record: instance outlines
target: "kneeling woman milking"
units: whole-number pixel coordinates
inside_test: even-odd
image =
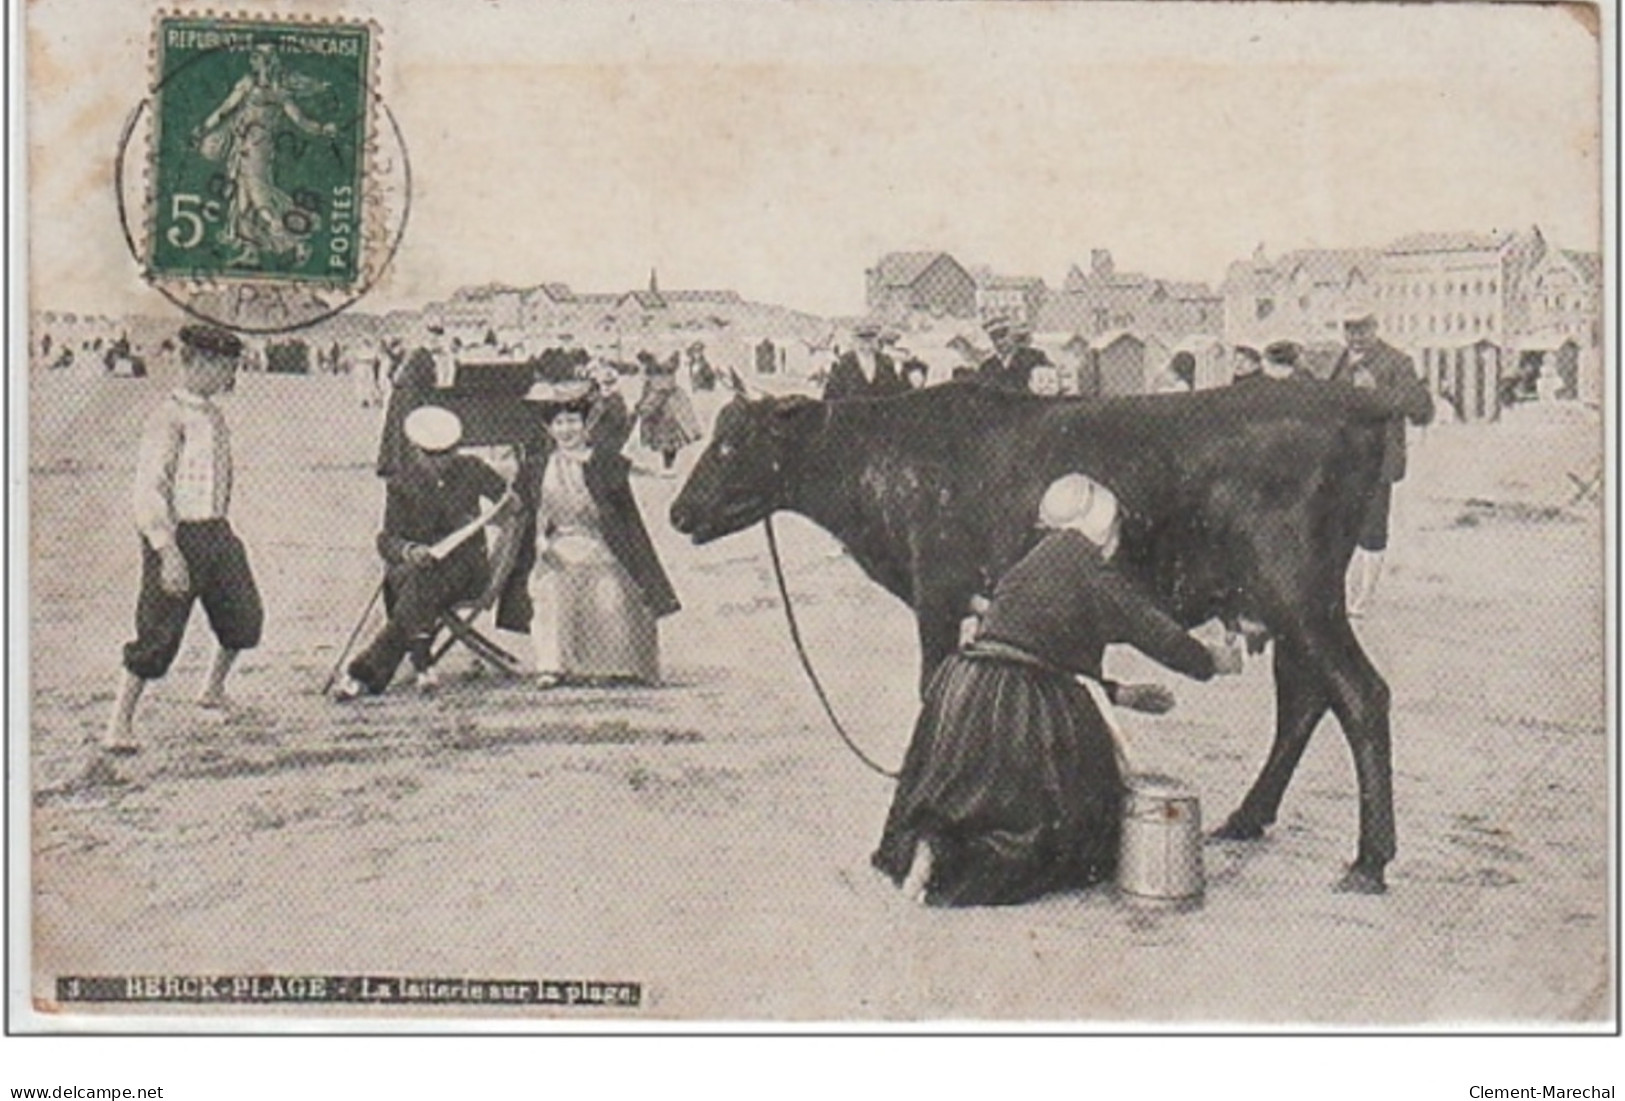
[[[1134,588],[1110,563],[1118,542],[1118,504],[1110,490],[1079,473],[1055,481],[1043,496],[1038,524],[1048,531],[1032,550],[999,580],[975,640],[945,661],[931,678],[874,864],[917,902],[948,906],[1009,904],[1106,880],[1115,869],[1124,783],[1110,727],[1111,702],[1147,710],[1167,710],[1172,696],[1156,685],[1103,686],[1100,667],[1106,645],[1125,642],[1173,670],[1199,680],[1241,671],[1240,651],[1196,640]]]

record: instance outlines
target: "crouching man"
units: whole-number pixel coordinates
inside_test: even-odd
[[[455,450],[462,437],[462,423],[453,412],[437,406],[423,406],[409,413],[402,426],[409,446],[406,466],[389,479],[383,528],[376,543],[387,568],[384,590],[387,624],[350,664],[334,695],[340,701],[385,691],[403,657],[410,656],[419,690],[432,690],[437,682],[431,666],[431,645],[440,615],[459,603],[477,598],[489,582],[489,561],[482,527],[451,549],[435,546],[480,517],[482,497],[499,505],[492,518],[511,507],[515,499],[500,475],[483,461]]]

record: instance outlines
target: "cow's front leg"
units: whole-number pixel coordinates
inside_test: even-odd
[[[1323,679],[1306,656],[1301,640],[1276,639],[1273,665],[1277,711],[1276,733],[1266,763],[1240,806],[1213,835],[1227,840],[1254,840],[1262,837],[1266,828],[1274,823],[1285,792],[1313,732],[1329,707]]]

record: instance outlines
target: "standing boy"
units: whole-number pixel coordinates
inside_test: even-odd
[[[232,332],[210,326],[188,326],[179,332],[182,383],[148,418],[140,441],[134,497],[135,520],[141,542],[142,578],[136,613],[136,638],[123,648],[124,669],[102,746],[112,754],[130,754],[140,750],[133,729],[133,714],[148,682],[164,677],[178,652],[194,600],[201,600],[219,646],[198,701],[204,708],[223,709],[227,704],[223,683],[240,652],[259,644],[264,619],[261,601],[242,543],[226,520],[233,480],[229,430],[214,396],[232,390],[243,344]]]

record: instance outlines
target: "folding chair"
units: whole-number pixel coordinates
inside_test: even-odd
[[[516,677],[524,675],[523,661],[475,628],[474,624],[479,616],[497,604],[518,558],[522,532],[522,516],[515,510],[497,522],[495,538],[489,551],[490,578],[484,590],[473,599],[459,603],[442,613],[439,619],[439,627],[447,636],[431,650],[430,667],[436,665],[454,645],[459,643],[506,675]]]

